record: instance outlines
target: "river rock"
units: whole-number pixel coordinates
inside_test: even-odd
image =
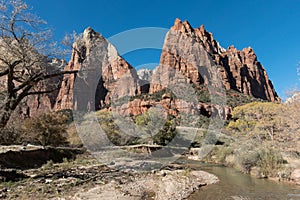
[[[291,180],[293,181],[298,185],[300,185],[300,169],[295,169],[291,174]]]

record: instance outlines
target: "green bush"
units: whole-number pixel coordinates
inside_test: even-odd
[[[141,115],[135,117],[135,122],[139,129],[143,138],[139,141],[142,143],[153,143],[157,144],[164,145],[168,144],[175,136],[177,134],[176,129],[176,119],[171,116],[168,116],[166,120],[160,111],[159,113],[159,110],[151,109]]]
[[[220,146],[216,152],[215,157],[216,155],[216,159],[218,163],[225,163],[226,161],[226,157],[232,154],[233,154],[233,150],[229,147]]]
[[[75,124],[76,123],[72,123],[68,125],[67,134],[67,142],[68,142],[70,146],[77,147],[82,147],[83,145],[83,144],[79,135],[78,134]]]
[[[175,119],[171,120],[167,120],[163,127],[158,133],[154,135],[153,140],[154,143],[161,145],[166,145],[170,142],[171,142],[174,137],[175,137],[177,133],[176,128],[176,124]]]
[[[97,111],[96,115],[101,127],[110,141],[111,142],[116,145],[120,146],[135,143],[136,139],[136,137],[130,135],[122,132],[116,122],[117,122],[118,119],[115,119],[111,113],[105,110],[99,110],[101,111]]]
[[[205,131],[204,134],[204,138],[203,143],[206,144],[212,144],[212,145],[216,144],[218,140],[217,137],[216,133],[212,131]]]
[[[241,152],[238,157],[238,161],[240,166],[241,166],[241,170],[246,173],[250,173],[252,167],[257,166],[257,164],[259,160],[259,153],[255,151],[244,151],[246,152]]]
[[[59,146],[67,143],[67,137],[66,139],[67,133],[67,123],[68,117],[65,115],[60,113],[52,112],[53,113],[49,113],[43,114],[37,117],[26,119],[22,127],[23,135],[21,140],[26,141],[30,143],[37,144],[44,146],[49,146],[47,145],[55,146]]]
[[[207,117],[203,115],[199,115],[199,127],[204,128],[208,128],[209,124],[211,120]]]
[[[264,176],[269,177],[273,177],[277,176],[279,171],[281,170],[283,162],[283,159],[280,153],[269,147],[270,148],[265,148],[260,152],[259,157],[258,163],[257,163],[261,170],[261,172]]]
[[[236,106],[240,106],[253,102],[264,102],[264,100],[247,95],[233,90],[228,90],[230,91],[226,91],[226,99],[227,105],[233,108],[238,107]]]
[[[129,97],[128,101],[134,101],[132,100],[136,99],[153,100],[157,102],[161,101],[162,100],[162,96],[165,94],[169,94],[171,99],[176,99],[176,96],[170,89],[166,88],[165,88],[161,90],[150,94],[149,93],[145,94],[141,94],[134,96]]]
[[[249,173],[254,166],[259,167],[260,171],[260,172],[263,176],[264,177],[275,177],[277,176],[279,171],[282,169],[283,159],[280,153],[278,152],[273,148],[269,146],[256,146],[253,144],[249,144],[251,145],[246,145],[239,150],[238,153],[238,163],[241,168],[242,172]]]

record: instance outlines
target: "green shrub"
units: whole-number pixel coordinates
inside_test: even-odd
[[[162,129],[156,134],[155,134],[153,138],[153,142],[160,145],[166,145],[170,142],[171,142],[174,137],[175,137],[177,133],[176,128],[176,124],[175,119],[171,120],[167,120],[164,125]]]
[[[280,138],[285,134],[290,135],[284,131],[288,131],[295,123],[284,114],[287,112],[287,107],[283,104],[274,103],[270,102],[253,102],[248,104],[234,108],[232,115],[233,120],[228,124],[227,129],[232,131],[236,133],[246,134],[250,136],[250,137],[254,137],[260,140],[269,140],[273,141]]]
[[[243,133],[245,133],[253,129],[254,124],[253,121],[247,121],[242,119],[238,119],[235,121],[230,121],[227,127],[229,129]]]
[[[283,162],[283,159],[280,153],[276,151],[272,148],[268,146],[260,146],[256,147],[252,145],[245,146],[241,149],[238,152],[238,163],[240,166],[242,171],[248,174],[251,170],[251,168],[256,166],[259,167],[261,174],[265,177],[273,177],[277,176],[279,171],[281,170]]]
[[[244,151],[246,152],[241,152],[238,157],[238,161],[240,166],[241,166],[241,170],[246,173],[250,173],[250,171],[252,167],[257,166],[257,164],[259,160],[260,156],[258,152],[256,151]]]
[[[67,140],[69,144],[70,145],[74,147],[82,147],[83,145],[83,144],[80,137],[79,137],[76,127],[74,123],[72,123],[68,125],[67,134]]]
[[[65,115],[60,113],[52,112],[53,113],[49,113],[43,114],[37,117],[27,119],[24,123],[22,127],[22,129],[24,133],[22,140],[35,144],[38,144],[44,146],[50,145],[53,146],[57,146],[62,145],[67,143],[67,137],[66,139],[67,133],[67,123],[68,117]]]
[[[218,163],[225,163],[226,159],[226,157],[232,154],[233,154],[233,150],[229,147],[220,146],[216,152],[216,159]]]
[[[280,153],[269,147],[270,148],[265,148],[260,152],[259,157],[258,163],[257,163],[261,170],[261,173],[268,177],[273,177],[277,176],[279,171],[281,170],[283,162],[283,159]]]
[[[153,143],[157,144],[164,145],[168,144],[174,138],[177,133],[176,128],[176,119],[169,115],[167,119],[166,120],[160,111],[155,109],[150,109],[142,115],[136,116],[135,118],[135,122],[139,129],[141,133],[140,135],[144,138],[139,141],[142,143]]]
[[[126,145],[134,143],[136,141],[136,137],[133,136],[129,134],[123,133],[122,132],[117,124],[117,119],[113,117],[112,113],[109,112],[105,110],[99,110],[101,111],[97,111],[96,115],[101,127],[110,141],[111,142],[116,145],[123,146],[121,145]],[[119,123],[123,123],[125,122],[121,122]]]
[[[233,90],[228,90],[230,91],[226,91],[226,99],[227,105],[233,108],[238,107],[236,106],[240,106],[253,102],[264,102],[264,100],[247,95]]]
[[[162,100],[162,96],[165,94],[169,94],[171,99],[176,99],[176,95],[169,89],[167,88],[165,88],[161,90],[150,94],[149,93],[145,94],[139,94],[134,96],[130,96],[127,100],[128,101],[134,101],[132,100],[136,99],[153,100],[157,102],[161,101]]]
[[[209,124],[211,120],[207,117],[203,115],[199,115],[199,127],[204,128],[208,128]]]

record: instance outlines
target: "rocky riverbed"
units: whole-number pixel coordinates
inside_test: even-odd
[[[62,162],[57,162],[49,161],[41,166],[23,169],[0,168],[0,199],[94,199],[108,200],[119,199],[129,200],[142,199],[155,199],[159,200],[174,199],[185,199],[195,191],[201,187],[218,182],[218,178],[215,176],[206,172],[198,170],[192,170],[183,166],[177,165],[170,165],[161,170],[147,171],[142,172],[131,169],[126,170],[122,170],[107,166],[100,163],[87,153],[77,155],[76,160],[64,158]]]
[[[125,179],[125,182],[120,182],[112,181],[107,184],[97,186],[87,191],[80,191],[75,195],[75,199],[95,199],[110,200],[114,199],[133,200],[145,199],[168,200],[175,200],[184,199],[190,196],[193,192],[197,190],[201,187],[218,182],[218,178],[213,175],[203,171],[175,170],[174,171],[168,170],[162,170],[153,174],[149,173],[145,173],[132,176],[131,180]]]

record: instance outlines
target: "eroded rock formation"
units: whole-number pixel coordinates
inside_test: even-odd
[[[66,69],[67,70],[81,70],[77,75],[65,75],[63,80],[61,89],[57,98],[56,109],[80,109],[97,110],[110,106],[112,99],[116,98],[120,98],[124,96],[134,96],[140,93],[139,81],[138,76],[134,68],[126,62],[123,58],[119,56],[116,49],[100,34],[88,27],[84,32],[82,37],[73,46],[73,50],[70,62]]]
[[[238,50],[232,46],[226,50],[220,46],[218,42],[213,37],[212,33],[207,32],[203,25],[199,28],[192,28],[190,24],[186,21],[183,22],[176,18],[174,25],[166,36],[165,42],[160,62],[161,65],[169,67],[181,72],[186,78],[188,83],[199,84],[215,84],[220,78],[226,90],[234,90],[258,98],[270,101],[279,101],[279,98],[264,68],[257,59],[257,57],[252,48],[249,47],[242,50]],[[213,67],[217,67],[219,75],[215,75],[216,71]],[[152,88],[154,91],[158,89]]]
[[[180,112],[201,114],[209,117],[217,113],[226,118],[230,115],[230,107],[223,104],[219,105],[215,102],[203,102],[196,99],[191,100],[186,97],[194,98],[200,86],[205,85],[209,88],[214,88],[210,95],[216,94],[223,99],[226,91],[231,90],[268,101],[280,101],[264,68],[258,60],[252,48],[245,48],[239,51],[231,45],[227,50],[221,47],[210,32],[206,31],[203,25],[198,28],[194,28],[186,21],[176,19],[174,24],[166,35],[160,60],[160,64],[154,71],[146,70],[141,70],[137,73],[135,69],[119,55],[115,47],[108,42],[102,35],[89,28],[85,30],[82,36],[74,44],[71,59],[64,70],[80,70],[79,74],[68,74],[53,81],[61,83],[61,88],[57,93],[42,97],[38,96],[32,98],[28,101],[30,109],[37,111],[71,109],[83,110],[114,109],[125,115],[138,115],[143,113],[153,106],[161,105],[165,109],[166,113],[178,116]],[[177,98],[173,98],[170,94],[161,92],[166,88],[177,90]],[[156,95],[161,93],[158,99],[147,99],[147,95]],[[182,96],[181,91],[187,92]]]

